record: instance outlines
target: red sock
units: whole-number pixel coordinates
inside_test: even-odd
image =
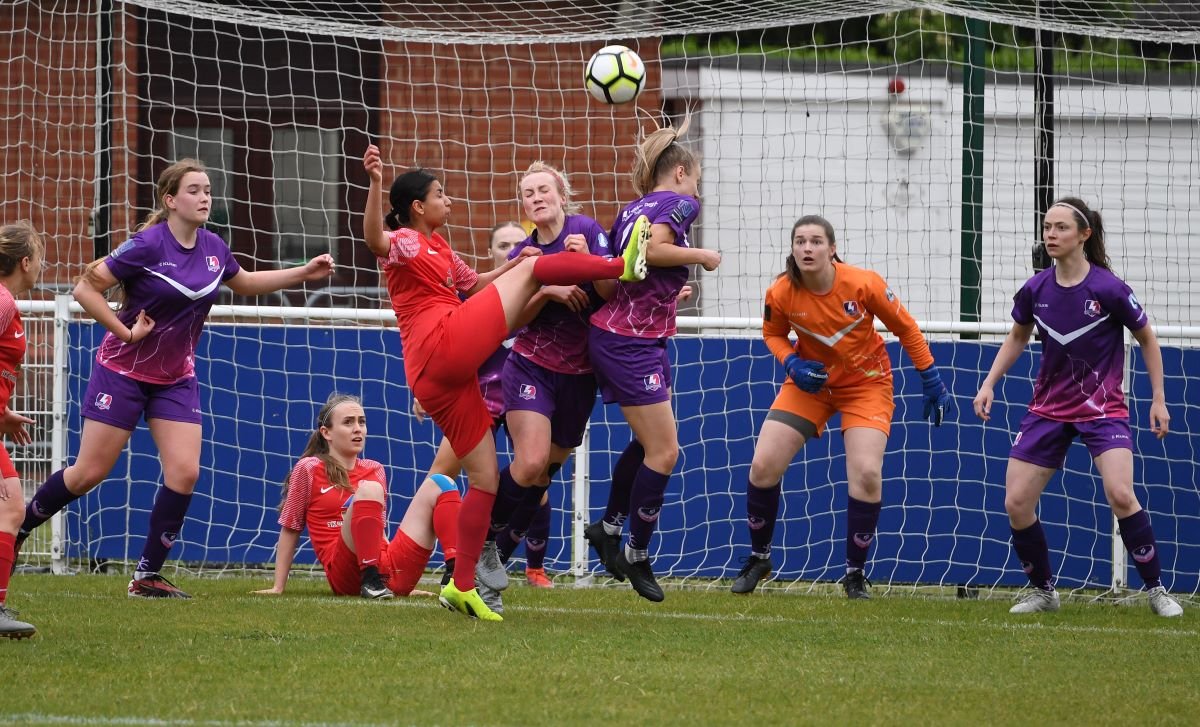
[[[12,569],[15,557],[15,535],[4,532],[0,532],[0,605],[4,604],[5,602]]]
[[[475,570],[488,530],[492,508],[496,497],[495,493],[491,493],[469,486],[467,495],[463,500],[459,512],[457,553],[454,574],[454,583],[459,590],[464,592],[475,588]]]
[[[534,260],[533,275],[537,281],[543,285],[576,285],[588,281],[620,278],[624,271],[624,261],[620,257],[609,259],[595,255],[578,253],[568,253],[539,256]]]
[[[459,519],[462,500],[457,491],[447,491],[440,494],[435,503],[432,515],[433,525],[435,535],[441,545],[442,551],[445,559],[455,559],[457,554]]]
[[[358,500],[352,505],[351,532],[360,569],[372,566],[378,568],[384,530],[383,513],[383,503],[370,500]]]

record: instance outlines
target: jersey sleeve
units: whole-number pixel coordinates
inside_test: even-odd
[[[1115,319],[1131,331],[1137,331],[1146,326],[1149,321],[1145,310],[1128,284],[1114,277],[1114,285],[1105,287],[1105,298],[1102,302],[1105,309],[1111,312]]]
[[[787,311],[783,309],[779,300],[776,288],[773,284],[766,292],[763,315],[762,333],[764,341],[774,357],[781,363],[791,354],[795,352],[794,346],[789,339],[790,328],[788,322]]]
[[[1034,322],[1033,313],[1033,296],[1028,280],[1017,292],[1014,296],[1014,304],[1011,312],[1011,316],[1016,323],[1020,325],[1029,325]]]
[[[0,332],[6,331],[13,321],[17,314],[17,307],[16,302],[10,295],[0,296]]]
[[[378,256],[379,263],[384,268],[403,266],[420,252],[421,246],[419,238],[416,234],[408,232],[404,228],[388,232],[389,248],[386,256]]]
[[[895,334],[918,370],[926,370],[935,363],[927,342],[916,321],[903,305],[898,297],[878,273],[872,273],[868,277],[866,303],[868,310],[882,321],[889,331]]]
[[[306,458],[297,463],[289,477],[287,494],[278,521],[280,525],[291,530],[300,531],[305,527],[307,511],[311,500],[313,478],[312,469],[320,463],[314,458]]]
[[[144,273],[144,268],[160,261],[161,257],[158,245],[145,235],[138,234],[123,243],[105,258],[105,264],[116,279],[120,281],[124,281],[138,276]]]
[[[698,201],[691,197],[682,195],[657,208],[651,220],[652,224],[665,224],[672,228],[675,235],[675,244],[680,246],[685,243],[687,231],[698,216],[700,210]]]
[[[479,276],[477,272],[469,266],[455,253],[451,249],[452,261],[451,274],[453,278],[455,287],[459,292],[466,293],[476,286],[478,282]]]

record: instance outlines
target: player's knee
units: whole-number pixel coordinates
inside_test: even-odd
[[[678,460],[678,445],[660,448],[654,451],[647,451],[644,461],[647,466],[656,471],[667,473],[672,472]]]
[[[521,483],[533,484],[541,480],[549,465],[549,451],[541,453],[535,453],[533,456],[518,454],[510,465],[510,473],[514,479]]]
[[[782,468],[777,463],[766,460],[762,460],[755,458],[751,464],[749,478],[750,482],[753,486],[765,488],[773,487],[782,477],[786,468],[786,462]]]
[[[440,493],[451,492],[459,493],[459,488],[453,479],[445,474],[435,473],[428,476],[428,480],[433,482]]]
[[[0,500],[0,532],[15,533],[24,520],[25,508],[21,487],[18,480],[15,486],[9,482],[7,488],[9,495],[6,499]]]
[[[1021,520],[1026,518],[1033,513],[1036,503],[1036,499],[1024,495],[1020,493],[1008,492],[1006,494],[1004,504],[1006,512],[1012,520]]]
[[[1133,491],[1132,486],[1126,487],[1115,488],[1107,493],[1107,497],[1111,507],[1115,514],[1119,517],[1123,517],[1133,513],[1140,509],[1140,505]]]
[[[384,501],[386,493],[385,489],[381,483],[367,480],[359,483],[355,496],[357,500],[371,500],[380,502]]]

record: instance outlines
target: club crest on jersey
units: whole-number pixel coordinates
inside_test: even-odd
[[[521,399],[528,400],[532,400],[536,398],[537,394],[536,386],[531,384],[522,384],[520,387],[519,395]]]
[[[219,270],[219,261],[218,257],[214,256],[206,256],[205,260],[206,260],[207,269],[211,272],[215,272]]]
[[[644,387],[646,391],[656,391],[662,388],[662,381],[661,374],[655,373],[644,377]]]
[[[95,400],[95,405],[97,409],[104,410],[109,410],[113,399],[111,395],[106,393],[99,393]]]
[[[1102,314],[1102,309],[1099,302],[1095,300],[1089,299],[1085,301],[1084,312],[1088,317],[1094,318]]]
[[[693,213],[694,208],[691,202],[685,199],[680,201],[671,214],[671,219],[677,224],[681,224]]]
[[[856,318],[860,317],[860,308],[858,302],[853,300],[846,301],[843,301],[842,305],[844,310],[849,317]]]

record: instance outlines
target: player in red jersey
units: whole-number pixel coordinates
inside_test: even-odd
[[[22,221],[0,227],[0,431],[18,444],[30,444],[31,437],[24,427],[33,420],[8,409],[26,351],[25,331],[14,298],[27,292],[35,285],[41,270],[44,246],[41,236],[30,223]],[[35,626],[16,619],[16,612],[6,608],[6,595],[16,556],[15,547],[16,535],[25,513],[21,481],[6,449],[0,445],[0,637],[20,639],[36,634]]]
[[[483,603],[475,588],[474,573],[487,531],[499,476],[494,439],[490,435],[492,423],[477,383],[477,370],[516,326],[527,304],[543,285],[573,285],[588,281],[620,278],[632,282],[646,277],[645,252],[641,245],[630,245],[622,258],[612,259],[588,254],[524,255],[482,276],[466,265],[435,230],[445,224],[452,204],[438,179],[426,170],[414,169],[395,177],[389,192],[391,210],[384,219],[382,180],[383,164],[378,148],[371,144],[362,161],[371,181],[364,217],[364,236],[367,246],[380,260],[400,330],[407,381],[418,399],[445,434],[468,475],[469,489],[460,512],[458,553],[453,580],[442,589],[441,601],[447,608],[485,620],[503,620]]]
[[[410,595],[425,569],[437,538],[448,558],[454,558],[460,497],[456,484],[448,478],[435,474],[418,488],[391,543],[385,540],[386,477],[381,463],[359,457],[364,447],[367,430],[365,412],[356,396],[334,394],[318,412],[317,427],[284,486],[273,587],[255,592],[263,595],[283,594],[302,532],[307,526],[313,547],[334,593],[376,599]]]

